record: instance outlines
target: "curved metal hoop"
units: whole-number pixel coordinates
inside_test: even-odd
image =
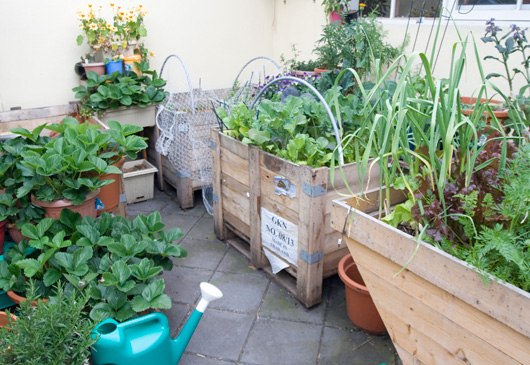
[[[324,106],[327,113],[331,120],[334,131],[338,149],[339,157],[339,161],[342,166],[344,163],[343,152],[340,133],[335,119],[328,105],[322,95],[310,84],[306,81],[292,76],[282,76],[270,82],[261,89],[252,103],[250,108],[253,109],[261,96],[265,91],[269,87],[274,84],[280,81],[287,80],[293,81],[303,85],[307,87],[311,90]]]

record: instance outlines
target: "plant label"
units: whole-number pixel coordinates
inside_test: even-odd
[[[262,207],[261,210],[261,232],[262,244],[273,252],[277,254],[293,265],[297,266],[298,252],[298,226],[288,221],[284,218]]]

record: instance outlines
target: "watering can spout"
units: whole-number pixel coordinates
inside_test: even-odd
[[[180,359],[186,348],[203,314],[210,302],[219,299],[223,296],[222,292],[218,288],[211,284],[204,282],[200,283],[201,294],[201,298],[196,308],[188,320],[177,338],[173,341],[172,348],[172,352],[175,359]]]

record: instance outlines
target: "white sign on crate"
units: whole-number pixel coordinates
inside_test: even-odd
[[[298,254],[298,226],[288,221],[284,218],[262,207],[261,210],[261,236],[263,245],[280,256],[293,265],[297,266]]]

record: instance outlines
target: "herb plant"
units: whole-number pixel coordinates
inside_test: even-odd
[[[30,305],[36,297],[34,288],[29,290],[29,299],[20,304],[17,320],[10,322],[6,327],[0,328],[0,364],[87,364],[90,354],[90,347],[95,343],[96,339],[92,337],[92,331],[95,326],[87,317],[83,310],[87,302],[86,297],[78,295],[67,295],[59,285],[56,291],[56,296],[52,298],[46,303],[40,301],[37,306]]]

